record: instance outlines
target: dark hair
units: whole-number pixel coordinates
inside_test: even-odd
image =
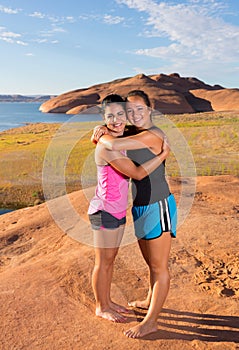
[[[115,103],[122,105],[122,106],[125,110],[125,101],[120,95],[116,94],[110,94],[105,97],[104,98],[101,103],[101,109],[104,114],[105,108],[106,108],[108,104]]]
[[[151,107],[151,104],[148,96],[144,91],[140,90],[133,90],[131,91],[127,94],[126,101],[128,101],[128,98],[132,96],[138,96],[142,98],[147,106],[150,107]]]

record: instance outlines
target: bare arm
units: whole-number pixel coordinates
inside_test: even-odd
[[[161,129],[154,129],[152,130],[145,130],[139,134],[127,137],[119,138],[112,138],[108,135],[104,135],[100,138],[99,142],[103,144],[107,149],[115,151],[124,150],[132,150],[145,148],[149,148],[153,153],[158,154],[162,151],[163,143],[168,143],[166,136]]]
[[[169,151],[169,147],[165,144],[164,150],[158,155],[157,155],[152,159],[146,162],[139,166],[137,166],[127,157],[123,156],[120,152],[106,150],[101,144],[98,147],[100,153],[100,157],[102,158],[118,171],[129,177],[134,179],[139,180],[147,176],[152,172],[165,160],[168,155]]]
[[[163,148],[163,144],[167,142],[167,147],[169,144],[166,136],[162,130],[158,128],[153,129],[144,131],[139,134],[121,138],[112,138],[110,133],[106,126],[98,125],[94,129],[91,139],[92,142],[96,144],[99,142],[105,146],[109,150],[119,151],[122,150],[133,150],[145,148],[148,148],[154,153],[158,155]]]
[[[97,144],[99,140],[102,135],[106,135],[110,134],[109,131],[106,126],[102,125],[96,125],[98,126],[94,127],[93,132],[91,138],[91,142],[95,144]]]
[[[96,144],[99,142],[103,144],[107,149],[116,151],[123,150],[133,150],[143,148],[155,148],[155,145],[159,143],[161,145],[166,136],[163,131],[158,128],[144,131],[139,134],[121,138],[114,138],[110,137],[110,133],[106,126],[101,125],[97,125],[94,129],[92,134],[91,141]],[[157,154],[160,152],[154,152]]]

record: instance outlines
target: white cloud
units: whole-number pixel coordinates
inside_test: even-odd
[[[0,40],[5,41],[5,42],[13,44],[14,42],[14,40],[10,38],[0,36]]]
[[[59,40],[49,40],[46,38],[40,39],[42,38],[38,38],[38,39],[31,40],[34,42],[39,44],[43,44],[47,43],[47,44],[49,43],[54,44],[58,44],[59,42]]]
[[[67,31],[65,29],[61,27],[53,26],[52,32],[62,32],[62,33]]]
[[[121,23],[123,23],[125,20],[125,18],[120,16],[115,16],[108,14],[101,15],[89,14],[83,14],[79,16],[78,15],[78,19],[86,21],[87,19],[87,21],[91,20],[95,21],[102,22],[109,25],[115,25]]]
[[[5,7],[1,5],[0,6],[0,12],[8,14],[16,14],[20,12],[22,10],[20,9],[13,9],[6,7]]]
[[[29,14],[28,16],[37,18],[41,19],[45,19],[52,23],[56,24],[57,23],[63,24],[67,22],[68,23],[74,23],[76,21],[74,17],[72,16],[56,16],[47,14],[40,12],[35,11],[35,12]]]
[[[11,44],[16,44],[25,46],[29,45],[25,42],[18,39],[21,37],[21,34],[8,31],[7,32],[5,27],[0,27],[0,40],[4,41]]]
[[[60,21],[59,17],[55,16],[47,16],[47,18],[48,18],[50,22],[57,23]]]
[[[121,23],[124,21],[124,18],[119,16],[115,16],[109,15],[105,14],[107,15],[104,15],[103,20],[104,23],[112,25]]]
[[[39,36],[45,38],[49,38],[54,36],[58,33],[64,33],[67,31],[64,28],[57,26],[54,24],[52,24],[50,29],[46,31],[40,31],[40,32]],[[39,42],[40,43],[45,42],[48,40],[46,39],[36,39],[35,41]],[[57,42],[59,41],[56,38]]]
[[[57,16],[45,15],[48,20],[52,23],[57,24],[55,23],[59,24],[70,23],[75,23],[76,21],[76,19],[72,16],[65,16],[61,17]]]
[[[68,16],[64,18],[66,19],[65,20],[70,23],[74,23],[76,21],[74,17],[72,16]]]
[[[52,31],[41,31],[39,35],[41,37],[51,37],[53,35]],[[40,38],[39,40],[41,40]]]
[[[192,0],[188,3],[174,4],[169,4],[165,2],[158,2],[151,0],[116,0],[118,3],[127,5],[128,7],[145,13],[147,17],[146,21],[147,29],[145,32],[148,36],[159,37],[159,46],[152,48],[143,48],[136,50],[136,54],[160,58],[164,60],[168,60],[175,63],[179,60],[189,63],[193,59],[208,62],[216,60],[227,62],[233,62],[238,59],[239,35],[239,27],[228,24],[220,18],[223,9],[225,11],[225,4],[219,1],[213,0]],[[165,46],[165,37],[169,42]],[[164,44],[161,44],[163,39]]]
[[[83,14],[81,15],[80,16],[79,14],[78,19],[83,20],[88,20],[86,21],[91,20],[99,20],[99,15],[87,14]]]
[[[24,46],[28,46],[28,43],[18,40],[17,39],[16,44]]]
[[[40,44],[48,42],[48,40],[46,39],[36,39],[32,41],[39,43]]]
[[[25,46],[29,45],[25,42],[18,40],[13,40],[12,38],[8,37],[1,37],[1,34],[0,36],[0,40],[4,41],[11,44],[16,44],[24,46]]]
[[[141,11],[148,11],[149,8],[152,8],[158,5],[151,0],[116,0],[116,2],[120,4],[124,4],[128,6],[129,8],[133,8],[138,10]]]
[[[0,32],[1,37],[5,37],[14,38],[21,37],[21,34],[16,33],[12,32],[9,32],[4,31]]]
[[[33,13],[28,15],[31,17],[34,17],[42,19],[46,17],[46,15],[42,13],[34,11],[36,12]]]
[[[29,57],[36,56],[34,54],[29,52],[30,53],[27,53],[24,55]]]

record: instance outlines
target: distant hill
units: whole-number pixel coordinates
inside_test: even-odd
[[[14,94],[16,95],[0,95],[0,102],[37,102],[43,102],[48,100],[56,96],[48,95],[39,95],[29,96]]]
[[[194,77],[181,77],[178,73],[168,74],[149,75],[139,74],[133,77],[123,78],[100,84],[94,85],[88,88],[84,88],[64,93],[45,102],[39,107],[42,112],[58,113],[77,114],[88,109],[87,113],[94,113],[98,112],[97,106],[107,94],[113,93],[117,93],[125,97],[130,90],[139,89],[143,90],[149,95],[153,108],[165,114],[175,114],[214,111],[224,111],[239,110],[239,89],[228,89],[218,85],[209,85]]]

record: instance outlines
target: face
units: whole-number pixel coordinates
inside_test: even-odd
[[[119,104],[115,103],[112,103],[105,107],[104,119],[107,126],[109,130],[111,130],[114,134],[114,136],[118,136],[123,135],[123,134],[127,119],[126,117],[126,113],[123,107]]]
[[[151,112],[150,108],[146,105],[142,97],[138,96],[130,96],[127,101],[126,106],[127,117],[130,123],[138,128],[148,128],[152,125],[151,116]]]

